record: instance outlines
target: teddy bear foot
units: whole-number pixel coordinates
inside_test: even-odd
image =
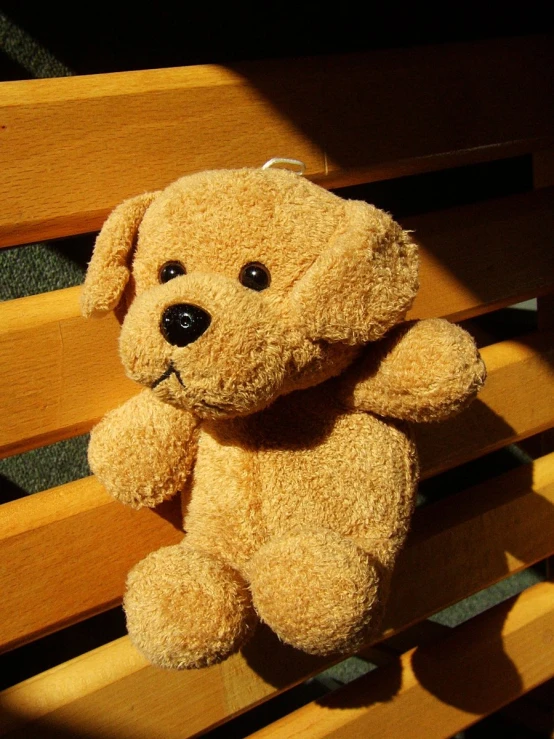
[[[161,549],[149,555],[132,569],[127,580],[127,589],[124,600],[128,631],[135,646],[153,663],[161,667],[178,669],[202,667],[221,661],[240,648],[253,632],[256,619],[247,585],[236,571],[208,553],[196,550],[184,544]]]
[[[377,567],[368,555],[352,541],[329,530],[300,530],[271,540],[260,549],[249,563],[247,570],[254,604],[259,616],[285,642],[308,653],[319,655],[352,651],[361,646],[373,630],[379,626],[383,609],[379,597],[380,580]]]

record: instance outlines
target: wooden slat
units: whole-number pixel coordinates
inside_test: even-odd
[[[533,184],[536,189],[554,187],[554,148],[540,151],[533,156]],[[549,331],[554,329],[554,289],[551,289],[548,295],[540,296],[537,304],[539,330]]]
[[[229,68],[206,66],[4,83],[0,88],[1,184],[0,244],[14,244],[97,229],[108,211],[125,197],[164,185],[187,172],[219,167],[258,166],[273,156],[291,156],[305,161],[308,175],[325,185],[337,186],[516,154],[548,146],[554,138],[552,81],[550,71],[554,66],[551,38],[538,36],[392,50],[380,50],[362,54],[246,63]]]
[[[279,154],[302,159],[312,171],[323,171],[323,152],[237,71],[214,66],[194,67],[7,83],[1,86],[0,133],[4,141],[1,164],[4,185],[0,240],[5,245],[98,229],[110,208],[125,197],[164,186],[185,173],[218,167],[257,166]],[[311,62],[299,66],[295,75],[286,74],[287,63],[282,67],[281,94],[292,99],[308,97],[318,87]],[[261,65],[270,78],[278,70],[271,64]]]
[[[421,285],[410,317],[446,316],[455,321],[464,320],[484,312],[554,291],[554,187],[539,191],[484,202],[462,207],[447,209],[404,220],[401,225],[414,232],[413,237],[420,247],[422,256]]]
[[[416,511],[407,546],[400,556],[394,573],[385,631],[394,633],[462,599],[468,595],[530,565],[545,557],[534,555],[541,551],[554,550],[554,540],[551,527],[554,523],[554,453],[552,453],[438,503]],[[487,584],[476,585],[482,576]]]
[[[3,422],[0,427],[0,456],[25,450],[87,431],[109,409],[122,402],[136,391],[136,386],[125,379],[117,354],[118,325],[113,315],[99,321],[84,321],[79,316],[78,287],[0,304],[0,396],[4,397]],[[554,250],[551,243],[554,230],[554,187],[538,192],[439,212],[407,220],[405,226],[414,230],[422,251],[421,286],[411,317],[447,316],[456,321],[554,289]]]
[[[322,739],[326,737],[350,739],[366,736],[395,739],[441,739],[453,735],[494,712],[551,676],[554,668],[554,583],[541,583],[505,603],[499,605],[455,629],[451,634],[431,645],[407,653],[397,662],[361,678],[332,694],[305,706],[252,735],[258,739]]]
[[[554,148],[540,150],[534,153],[533,158],[533,184],[535,188],[542,188],[554,186]]]
[[[3,417],[0,429],[0,457],[26,450],[86,432],[107,412],[138,391],[138,386],[125,377],[117,351],[119,325],[113,315],[101,320],[86,321],[79,316],[78,287],[0,304],[0,395],[2,399]]]
[[[118,503],[111,502],[94,479],[90,478],[4,505],[0,519],[0,573],[0,649],[12,646],[108,607],[119,600],[127,570],[148,551],[173,542],[177,535],[174,529],[165,525],[156,512],[146,511],[137,514]],[[551,365],[554,350],[551,336],[536,336],[525,343],[506,342],[488,347],[482,353],[491,373],[479,400],[465,413],[455,420],[420,430],[422,439],[420,453],[425,477],[499,447],[538,432],[552,423],[554,415],[554,378]],[[167,504],[164,514],[171,510],[178,519],[178,502]],[[64,590],[59,596],[52,597],[52,583]],[[40,524],[27,531],[29,521],[36,517]],[[66,500],[72,500],[72,507],[68,510]]]
[[[369,172],[372,179],[377,168],[381,165],[380,177],[398,176],[395,164],[388,169],[387,164],[406,161],[416,154],[436,155],[463,150],[487,149],[501,143],[518,142],[538,136],[552,136],[552,121],[545,118],[554,112],[554,80],[552,74],[554,55],[551,36],[522,39],[509,39],[463,44],[417,47],[401,51],[385,50],[369,55],[361,54],[334,61],[325,69],[327,105],[325,113],[326,152],[328,163],[327,182],[351,182],[357,173]]]
[[[0,580],[5,593],[0,604],[1,644],[4,649],[40,636],[115,605],[120,601],[127,571],[141,558],[164,543],[177,543],[183,537],[179,507],[173,503],[165,504],[155,511],[147,509],[137,512],[114,502],[95,479],[91,477],[3,505],[0,520],[0,547],[5,557],[0,566]]]
[[[328,664],[330,660],[314,659],[285,646],[261,628],[247,650],[210,669],[180,673],[155,669],[136,654],[126,637],[27,681],[1,694],[0,734],[11,736],[41,736],[41,730],[77,732],[84,727],[94,735],[126,737],[189,737],[299,682]],[[554,550],[554,454],[418,512],[410,542],[401,557],[383,633],[387,637],[432,613],[539,560]]]

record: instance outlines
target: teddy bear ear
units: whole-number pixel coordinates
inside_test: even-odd
[[[418,288],[418,261],[417,248],[407,233],[386,213],[362,201],[345,201],[345,223],[337,232],[328,248],[319,256],[293,290],[293,297],[311,339],[352,344],[362,344],[379,339],[393,326],[404,318],[413,301]]]
[[[100,316],[116,308],[121,299],[130,276],[130,262],[139,227],[146,210],[159,193],[149,192],[126,200],[113,210],[104,224],[97,238],[91,260],[89,264],[81,294],[81,310],[84,317]]]

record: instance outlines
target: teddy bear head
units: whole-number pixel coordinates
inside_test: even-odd
[[[364,344],[378,339],[403,318],[417,291],[417,250],[407,234],[385,213],[363,202],[344,200],[292,172],[279,169],[243,169],[204,172],[186,176],[159,192],[147,193],[125,201],[112,212],[99,235],[84,284],[81,303],[84,315],[101,315],[113,309],[125,314],[120,337],[120,354],[127,373],[133,379],[153,389],[161,399],[205,418],[222,418],[248,414],[261,410],[282,394],[314,385],[340,373],[356,356]]]

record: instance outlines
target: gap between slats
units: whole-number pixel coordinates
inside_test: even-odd
[[[120,739],[154,736],[187,738],[275,695],[325,668],[331,660],[312,658],[283,645],[263,628],[243,652],[214,667],[199,671],[171,672],[149,667],[124,637],[12,688],[0,695],[3,716],[0,731],[10,736],[25,736],[43,726],[76,730],[83,727],[109,737],[114,730]],[[399,562],[382,635],[389,636],[467,596],[544,558],[554,550],[554,453],[417,513],[413,532]]]
[[[85,321],[79,317],[78,299],[79,287],[0,304],[0,383],[0,393],[4,398],[4,420],[0,430],[0,457],[24,451],[88,431],[104,414],[136,392],[137,386],[125,378],[117,352],[118,323],[112,314],[101,320]],[[437,212],[406,220],[405,226],[413,230],[422,250],[421,288],[410,316],[420,318],[442,315],[454,320],[462,320],[554,289],[554,251],[550,246],[554,230],[554,188],[541,191]]]

